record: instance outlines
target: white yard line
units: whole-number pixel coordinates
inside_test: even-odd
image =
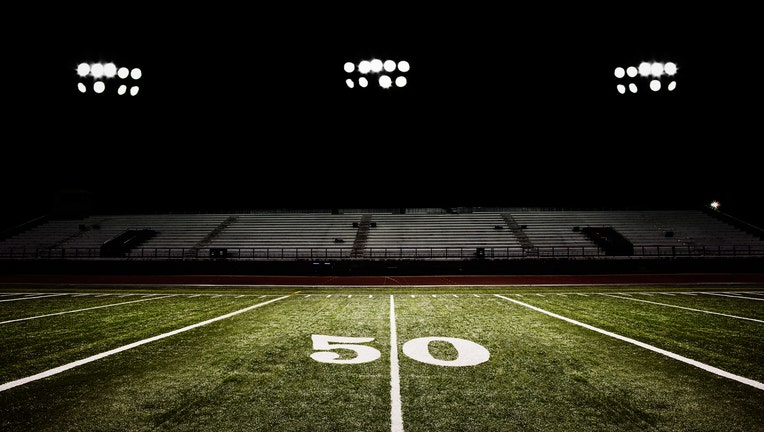
[[[726,297],[730,298],[745,299],[751,300],[764,301],[764,299],[760,298],[748,297],[732,295],[717,293],[703,293],[706,294],[716,296]]]
[[[496,294],[496,296],[503,299],[545,314],[608,336],[627,342],[685,363],[691,365],[720,376],[734,380],[764,391],[764,383],[740,376],[680,355],[627,337],[592,326],[542,309],[513,299]]]
[[[172,336],[190,330],[243,313],[248,311],[290,297],[288,296],[284,296],[267,301],[214,318],[176,330],[129,344],[124,346],[73,362],[30,376],[0,385],[0,392],[34,381],[49,377],[74,368],[136,347]]]
[[[390,297],[390,342],[391,388],[391,432],[403,432],[402,406],[400,392],[400,373],[398,359],[397,334],[395,312],[394,298],[392,294]]]
[[[634,301],[669,307],[681,309],[691,311],[723,316],[738,319],[751,321],[755,322],[764,323],[764,320],[761,320],[750,318],[733,315],[710,311],[668,304],[633,298],[627,297],[621,297],[616,295],[606,294],[601,294],[604,296],[621,299]]]
[[[156,297],[118,303],[105,305],[97,306],[75,310],[66,311],[22,318],[4,321],[0,322],[0,325],[5,324],[36,319],[41,318],[61,315],[80,312],[122,305],[153,300],[166,298],[173,297],[171,296],[166,296],[164,297]]]
[[[66,295],[68,294],[50,294],[48,295],[41,295],[34,297],[26,297],[10,299],[0,300],[0,302],[8,302],[22,300],[26,300],[37,299],[54,297]]]

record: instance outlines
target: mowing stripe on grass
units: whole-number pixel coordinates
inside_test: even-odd
[[[0,325],[5,324],[36,319],[41,318],[61,315],[80,312],[122,305],[140,302],[148,301],[173,297],[173,295],[167,295],[169,296],[160,297],[146,298],[138,300],[124,302],[112,304],[98,306],[80,309],[60,312],[42,315],[9,320],[0,322]]]
[[[621,299],[634,301],[669,307],[681,309],[691,311],[723,316],[738,319],[751,321],[755,322],[764,323],[764,320],[761,320],[750,318],[733,315],[710,311],[668,304],[656,302],[628,297],[623,297],[615,295],[607,294],[601,294],[604,296]]]
[[[702,369],[722,377],[728,378],[753,387],[764,391],[764,383],[740,376],[731,373],[706,364],[636,340],[589,325],[545,310],[498,294],[496,294],[497,297],[542,313],[588,329],[638,346]]]
[[[760,301],[764,301],[764,299],[761,298],[747,297],[732,295],[717,293],[703,293],[709,295],[725,297],[741,299],[755,300]]]
[[[283,296],[278,298],[267,301],[236,311],[192,325],[166,333],[139,341],[105,352],[57,367],[37,374],[0,385],[0,392],[63,372],[68,370],[127,350],[193,329],[243,313],[248,311],[290,297],[288,296]]]
[[[50,294],[48,295],[41,295],[33,297],[26,297],[10,299],[0,300],[0,302],[8,302],[22,300],[27,300],[44,298],[60,296],[64,295],[68,295],[66,294]]]
[[[390,325],[391,345],[390,354],[391,376],[391,432],[403,432],[402,408],[400,392],[400,381],[398,357],[397,334],[395,312],[394,298],[392,294],[390,297]]]

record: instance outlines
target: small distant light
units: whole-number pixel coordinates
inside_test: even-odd
[[[370,63],[371,69],[372,72],[377,73],[381,72],[383,67],[383,63],[381,60],[377,59],[373,59]]]
[[[366,88],[368,85],[368,80],[364,77],[360,77],[358,81],[360,86],[363,88]]]
[[[379,79],[379,84],[381,88],[387,89],[391,87],[392,83],[392,81],[390,77],[386,75],[382,75]]]
[[[352,73],[355,69],[355,65],[351,62],[347,62],[344,64],[344,68],[345,72],[350,73]]]
[[[675,63],[671,62],[667,62],[664,66],[664,71],[667,75],[671,76],[676,74],[677,72],[677,66]]]
[[[407,85],[407,81],[406,77],[402,76],[400,76],[396,78],[395,82],[396,86],[400,88],[405,86]]]
[[[130,95],[133,96],[137,95],[139,90],[139,87],[137,86],[132,86],[130,90]]]
[[[103,76],[104,72],[104,68],[103,64],[97,63],[91,65],[91,75],[95,78],[99,78]]]
[[[126,79],[129,75],[129,71],[128,68],[124,67],[122,67],[118,69],[117,76],[122,79]]]
[[[130,76],[135,80],[137,80],[141,78],[142,76],[142,72],[140,68],[133,68],[130,73]]]
[[[115,64],[113,63],[108,63],[104,65],[104,74],[107,78],[111,78],[115,76],[117,72],[117,68]]]
[[[628,76],[632,78],[636,76],[638,72],[637,68],[633,66],[629,67],[628,67],[626,72]]]
[[[715,210],[718,210],[719,206],[720,208],[720,203],[717,201],[712,201],[710,205],[711,208]]]
[[[396,67],[396,63],[392,60],[387,60],[386,62],[385,60],[383,67],[385,71],[390,73],[395,71]]]
[[[95,93],[99,94],[104,92],[105,90],[105,86],[104,82],[100,81],[98,81],[94,83],[93,88],[95,92]]]
[[[82,63],[78,65],[77,70],[77,74],[82,77],[87,76],[90,72],[90,65],[86,63]]]
[[[354,83],[352,79],[346,79],[346,84],[350,89],[354,88]]]
[[[668,91],[672,91],[675,90],[677,84],[676,81],[673,81],[669,83],[668,88],[667,86]]]
[[[617,87],[617,91],[621,94],[625,94],[626,90],[626,87],[622,84],[618,84]]]
[[[617,78],[622,78],[625,76],[625,72],[624,68],[620,67],[616,67],[618,68],[615,68],[614,74],[616,77]]]
[[[118,89],[118,95],[124,95],[126,92],[127,86],[123,84],[124,85],[120,85]]]
[[[402,72],[408,72],[410,69],[410,63],[404,60],[398,62],[398,69]]]
[[[629,89],[631,92],[632,93],[637,93],[637,88],[636,84],[632,83],[629,84]]]
[[[86,93],[87,89],[85,85],[82,83],[78,83],[77,87],[80,92],[82,93]]]
[[[366,74],[370,72],[371,70],[371,62],[367,61],[368,60],[364,60],[359,63],[358,68],[359,72],[362,74]]]
[[[650,89],[655,92],[659,91],[661,87],[661,84],[659,80],[655,79],[650,82]]]

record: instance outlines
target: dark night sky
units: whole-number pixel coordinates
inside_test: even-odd
[[[204,7],[81,4],[53,9],[17,11],[3,73],[6,78],[2,186],[7,207],[25,215],[46,210],[59,190],[80,189],[91,191],[99,208],[123,211],[166,210],[223,210],[265,207],[537,206],[552,207],[693,207],[718,198],[732,214],[762,216],[757,203],[761,175],[756,154],[761,86],[753,81],[759,46],[755,39],[754,13],[743,9],[669,6],[663,3],[621,6],[559,6],[549,3],[518,7],[479,6],[478,2],[413,9],[404,2],[400,13],[352,3],[330,6],[280,2],[278,7],[216,2]],[[108,61],[144,69],[138,97],[78,94],[74,69],[80,61]],[[390,90],[346,88],[343,63],[374,57],[404,59],[411,63],[408,88]],[[675,61],[679,67],[676,92],[649,93],[643,78],[638,95],[618,95],[613,67],[637,65],[641,60]]]

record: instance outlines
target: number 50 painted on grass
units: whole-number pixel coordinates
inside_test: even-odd
[[[445,337],[423,337],[413,339],[403,344],[402,350],[404,354],[414,360],[431,365],[457,367],[474,366],[489,360],[490,354],[486,348],[474,342],[464,339]],[[372,342],[374,338],[319,335],[312,335],[313,349],[319,351],[311,354],[311,358],[318,362],[340,364],[357,364],[375,361],[381,357],[381,352],[375,348],[360,344]],[[449,343],[457,350],[457,357],[452,360],[441,360],[433,357],[429,350],[429,342],[440,341]],[[355,351],[356,357],[348,359],[340,359],[340,354],[332,350],[343,349]]]

